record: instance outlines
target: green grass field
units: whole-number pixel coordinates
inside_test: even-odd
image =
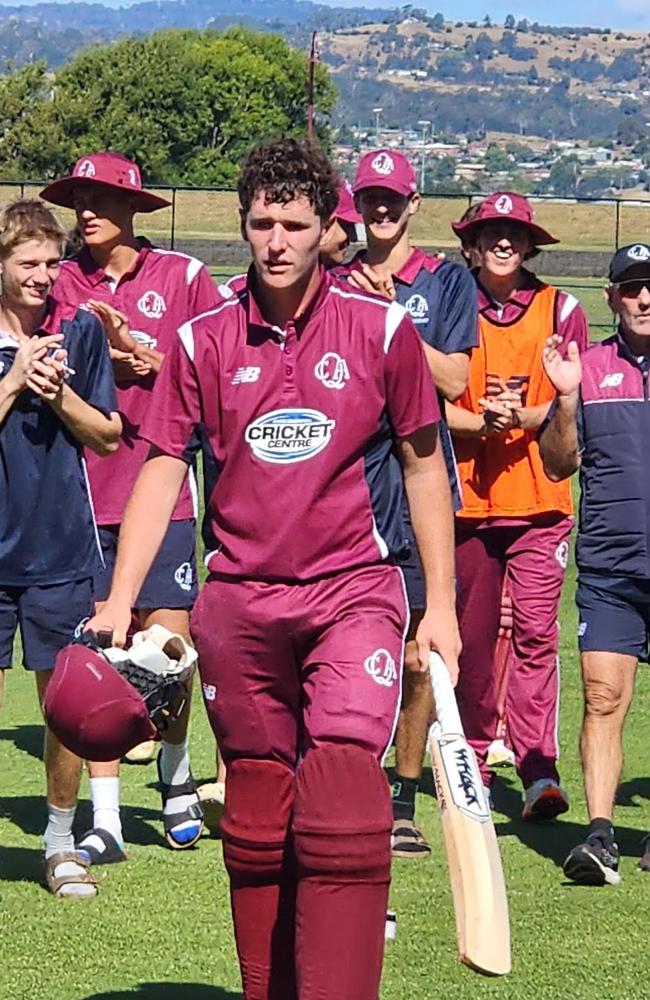
[[[108,869],[97,900],[83,903],[57,900],[40,887],[41,835],[45,820],[42,767],[39,757],[42,738],[32,679],[18,668],[9,677],[0,726],[2,809],[0,819],[0,893],[3,927],[0,997],[4,1000],[218,1000],[238,997],[238,976],[229,917],[226,881],[219,842],[205,837],[193,851],[173,855],[161,837],[154,766],[123,767],[123,809],[130,861]],[[435,996],[451,996],[458,1000],[581,1000],[625,998],[641,1000],[648,997],[645,918],[650,878],[634,869],[641,836],[650,828],[650,778],[647,767],[647,735],[650,724],[647,671],[642,669],[626,732],[626,761],[617,814],[624,882],[619,888],[588,888],[566,885],[559,865],[569,848],[580,839],[586,819],[577,753],[581,700],[572,598],[574,575],[569,571],[562,611],[562,658],[561,771],[573,805],[568,816],[552,825],[532,827],[520,821],[520,794],[514,777],[497,778],[495,818],[508,885],[512,922],[514,970],[506,980],[487,980],[460,966],[456,958],[450,893],[428,763],[418,804],[419,818],[434,847],[431,860],[395,862],[391,904],[398,914],[397,940],[387,947],[382,1000],[428,1000]],[[192,743],[195,774],[210,777],[213,746],[200,702],[194,708]],[[79,832],[89,824],[89,808],[86,800],[80,808]],[[84,780],[82,799],[89,797]]]
[[[123,814],[130,861],[107,870],[97,901],[77,902],[56,900],[41,887],[41,837],[45,822],[41,753],[42,733],[33,680],[18,667],[7,678],[5,703],[0,715],[0,904],[3,921],[0,1000],[226,1000],[240,996],[220,842],[205,837],[193,851],[173,854],[162,841],[155,767],[123,767]],[[496,779],[495,818],[509,890],[513,940],[514,972],[504,980],[484,979],[459,965],[456,956],[451,899],[428,762],[418,803],[420,821],[434,848],[427,862],[396,861],[390,905],[398,914],[397,940],[387,947],[381,1000],[428,1000],[436,996],[465,1000],[614,1000],[644,1000],[648,997],[645,918],[650,878],[634,869],[641,837],[650,827],[650,779],[647,762],[647,735],[650,725],[647,669],[641,669],[635,702],[626,728],[626,761],[617,814],[624,882],[619,888],[592,889],[565,885],[560,865],[569,848],[581,838],[586,818],[577,750],[581,700],[573,602],[574,568],[569,568],[562,609],[562,654],[561,773],[573,805],[569,814],[554,825],[533,827],[522,823],[520,792],[513,775]],[[194,773],[201,779],[211,778],[214,749],[200,700],[194,706],[192,745]],[[570,289],[582,299],[593,324],[608,322],[599,282],[581,282],[583,290]],[[90,825],[87,781],[84,777],[78,821],[79,834]]]

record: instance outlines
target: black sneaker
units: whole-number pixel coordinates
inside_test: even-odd
[[[572,849],[563,865],[563,871],[567,878],[576,883],[584,885],[618,885],[621,881],[621,877],[618,871],[619,863],[619,854],[618,845],[613,841],[607,840],[595,833],[589,835],[585,842]]]

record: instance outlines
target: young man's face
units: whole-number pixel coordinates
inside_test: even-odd
[[[332,265],[342,264],[347,249],[356,236],[354,224],[346,222],[335,217],[327,230],[321,243],[320,256],[325,263]]]
[[[402,195],[385,187],[373,187],[360,190],[355,197],[355,204],[362,217],[369,239],[381,241],[393,242],[401,236],[406,229],[409,221],[419,208],[420,198],[418,193],[408,196]]]
[[[609,304],[613,312],[618,315],[623,333],[631,334],[638,337],[650,338],[650,277],[609,285],[606,291]]]
[[[322,221],[307,197],[302,194],[286,203],[274,202],[266,203],[264,191],[258,191],[248,212],[241,215],[242,236],[250,245],[253,263],[258,276],[265,285],[279,290],[289,288],[308,278],[318,264],[318,256],[328,228]]]
[[[2,276],[3,298],[12,307],[22,309],[40,309],[45,303],[60,272],[61,247],[56,241],[48,239],[33,239],[18,245],[0,265],[0,272]]]
[[[486,223],[479,228],[476,239],[476,248],[480,257],[480,265],[496,277],[508,277],[515,273],[522,266],[525,256],[534,247],[528,228],[524,225],[502,220]]]
[[[130,233],[134,211],[133,205],[127,193],[115,191],[108,187],[81,185],[73,191],[73,202],[82,238],[88,247],[100,247],[119,243],[124,234]]]

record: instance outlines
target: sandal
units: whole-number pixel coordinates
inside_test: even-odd
[[[97,827],[86,832],[76,846],[77,851],[86,855],[89,860],[89,864],[93,866],[110,864],[123,862],[127,860],[127,855],[122,846],[110,832],[104,829]]]
[[[393,857],[414,858],[424,858],[430,855],[431,849],[423,834],[415,825],[414,821],[405,819],[398,819],[393,822],[391,841],[391,849]]]
[[[94,898],[98,895],[97,880],[88,872],[89,862],[86,855],[77,851],[70,850],[59,852],[45,859],[45,880],[48,888],[57,898],[61,898],[77,900]],[[86,893],[72,893],[63,891],[65,887],[75,885],[91,885],[94,891]],[[81,872],[55,874],[62,865],[74,864],[84,870]]]
[[[161,775],[161,751],[158,756],[157,763],[158,776],[163,808],[163,821],[165,838],[171,847],[178,850],[186,849],[194,846],[201,837],[203,830],[204,811],[191,772],[188,779],[184,782],[176,784],[168,784],[163,781]],[[183,810],[168,814],[164,812],[165,807],[171,799],[193,795],[195,801]],[[196,833],[191,833],[187,839],[181,838],[188,833],[187,826],[184,831],[177,829],[185,824],[197,824]]]

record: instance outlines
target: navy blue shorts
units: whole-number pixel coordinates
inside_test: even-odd
[[[196,522],[192,519],[171,522],[155,559],[135,603],[135,610],[174,609],[190,609],[195,602],[198,590],[196,560]],[[94,578],[95,600],[104,602],[109,595],[117,551],[119,525],[98,527],[105,567]]]
[[[650,662],[649,650],[650,628],[650,580],[636,580],[632,578],[590,574],[579,574],[576,601],[579,613],[578,640],[580,652],[599,651],[624,654],[636,657],[641,661]]]
[[[77,627],[93,613],[94,604],[91,578],[87,579],[44,586],[10,587],[0,588],[0,668],[6,668],[12,665],[13,644],[17,626],[20,630],[23,649],[23,663],[27,670],[53,670],[56,654],[74,639]]]
[[[426,591],[423,571],[416,544],[411,533],[410,538],[410,551],[408,555],[398,560],[397,564],[403,572],[409,608],[411,610],[424,610],[426,606]]]

